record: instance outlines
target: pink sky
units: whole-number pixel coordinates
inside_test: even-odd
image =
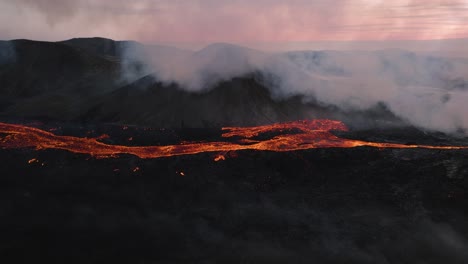
[[[131,1],[119,0],[0,0],[0,39],[24,38],[46,40],[61,40],[76,37],[100,36],[116,39],[131,39],[148,43],[165,42],[281,42],[335,40],[382,40],[464,38],[468,37],[468,0],[314,0],[135,0]]]

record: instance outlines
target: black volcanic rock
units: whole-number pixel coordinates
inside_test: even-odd
[[[395,149],[363,147],[319,149],[284,152],[256,151],[250,150],[218,153],[212,152],[155,159],[141,159],[131,155],[102,158],[57,149],[0,149],[0,220],[0,259],[2,263],[358,263],[468,263],[468,150]],[[271,89],[258,73],[248,74],[220,82],[199,92],[190,92],[177,85],[162,82],[151,75],[132,81],[121,81],[122,62],[117,41],[95,38],[73,40],[57,43],[20,40],[0,43],[0,121],[34,126],[58,135],[97,138],[104,143],[131,146],[169,146],[187,141],[217,142],[222,138],[220,126],[261,124],[309,118],[326,118],[342,120],[353,129],[349,132],[332,132],[339,136],[369,141],[440,145],[466,145],[466,140],[454,139],[440,133],[430,134],[415,128],[394,126],[403,124],[382,103],[367,111],[347,111],[298,96],[279,99],[271,94]],[[99,123],[140,124],[154,127],[107,125]],[[209,54],[224,46],[216,45],[200,54]],[[226,158],[216,162],[215,158],[221,154]],[[155,128],[186,127],[182,129],[159,129]],[[375,126],[380,129],[355,130]],[[329,72],[341,72],[330,67]]]
[[[121,56],[121,52],[122,46],[126,45],[130,43],[135,43],[128,41],[115,41],[110,39],[102,38],[75,38],[68,40],[59,42],[68,45],[72,47],[80,49],[83,51],[101,56],[113,58],[118,58]]]
[[[144,46],[136,42],[116,41],[100,38],[74,39],[61,42],[42,42],[26,40],[17,40],[0,43],[0,113],[10,117],[43,117],[51,119],[135,124],[165,127],[216,127],[230,125],[253,125],[301,119],[322,118],[332,118],[342,120],[353,126],[360,127],[373,126],[382,121],[394,123],[402,123],[383,105],[378,105],[373,109],[366,111],[342,111],[336,107],[322,104],[310,100],[306,103],[301,96],[292,96],[285,98],[273,98],[268,82],[262,80],[263,73],[251,73],[211,84],[200,92],[190,92],[175,84],[163,83],[150,76],[134,81],[123,76],[129,67],[134,67],[134,77],[141,75],[147,70],[136,61],[129,61],[122,55],[123,49],[128,48],[139,56],[144,56],[147,51],[164,61],[169,54],[177,54],[181,56],[201,56],[211,58],[225,49],[242,54],[243,49],[223,44],[213,45],[197,53],[164,46]]]
[[[160,45],[146,45],[133,41],[117,41],[110,39],[96,37],[94,38],[75,38],[60,42],[58,42],[67,45],[85,52],[104,57],[108,59],[121,61],[126,55],[127,51],[139,53],[138,55],[145,56],[145,54],[150,53],[159,57],[163,56],[167,53],[172,53],[176,52],[184,54],[192,54],[192,52],[190,51],[168,46]]]
[[[31,41],[27,40],[14,40],[6,43],[13,53],[12,58],[5,63],[0,64],[0,95],[1,101],[0,110],[5,114],[16,116],[43,116],[53,118],[66,119],[81,111],[81,104],[89,98],[98,95],[121,85],[120,76],[120,67],[119,63],[94,54],[84,52],[76,48],[60,43]]]
[[[69,92],[83,93],[92,91],[92,86],[101,86],[102,82],[110,84],[118,77],[119,69],[118,63],[105,59],[105,58],[81,51],[70,46],[59,43],[31,41],[27,40],[17,40],[9,42],[14,48],[15,54],[15,58],[10,62],[0,66],[0,91],[3,95],[7,95],[24,98],[36,96],[59,90],[69,90]]]
[[[83,118],[91,121],[145,124],[162,127],[176,127],[180,126],[197,127],[232,125],[251,125],[281,121],[292,119],[301,119],[305,117],[306,108],[301,102],[299,97],[281,101],[274,101],[267,88],[258,83],[254,78],[248,77],[238,78],[220,83],[212,89],[202,92],[187,92],[175,84],[166,85],[155,80],[150,75],[132,84],[103,97],[99,101]]]
[[[360,147],[349,149],[315,149],[291,152],[241,151],[226,154],[226,160],[214,163],[213,158],[218,153],[211,153],[156,159],[141,159],[128,155],[107,159],[97,159],[60,150],[0,149],[0,158],[8,166],[0,166],[0,258],[3,263],[29,263],[39,260],[46,263],[307,263],[319,263],[468,263],[468,217],[466,213],[468,182],[468,152],[464,150],[445,151],[412,149],[395,150]],[[159,143],[165,145],[185,134],[188,130],[145,130],[140,127],[98,126],[90,128],[97,133],[105,133],[118,142],[131,135],[142,145]],[[88,137],[87,128],[68,126],[61,133]],[[55,128],[62,124],[46,124]],[[211,134],[211,129],[202,129]]]
[[[151,76],[147,76],[130,85],[117,90],[106,96],[100,97],[92,108],[79,119],[87,121],[149,125],[159,127],[209,127],[232,126],[249,126],[304,119],[331,118],[343,120],[356,125],[363,119],[368,125],[376,118],[383,117],[397,121],[387,109],[377,107],[371,111],[346,113],[342,112],[335,107],[319,104],[315,102],[304,103],[301,95],[284,99],[273,99],[270,91],[252,74],[219,83],[210,90],[199,92],[189,92],[182,89],[176,84],[165,84],[157,81]]]

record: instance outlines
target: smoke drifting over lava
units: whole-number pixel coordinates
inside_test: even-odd
[[[201,50],[194,52],[172,49],[170,53],[161,51],[169,48],[155,47],[142,48],[131,45],[123,46],[122,53],[126,61],[138,61],[147,66],[145,73],[153,73],[157,79],[167,83],[176,83],[186,90],[197,92],[208,90],[218,82],[253,73],[270,91],[278,99],[287,98],[294,95],[303,95],[306,100],[316,100],[325,104],[334,105],[344,110],[366,110],[382,103],[397,116],[419,127],[449,133],[460,133],[468,129],[468,107],[465,103],[468,99],[468,59],[441,57],[395,49],[368,51],[300,51],[281,53],[269,53],[235,45],[218,43],[210,45]],[[139,77],[125,71],[126,76]]]

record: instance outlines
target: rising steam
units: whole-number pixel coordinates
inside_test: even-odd
[[[199,51],[194,52],[165,47],[124,46],[122,50],[124,61],[138,61],[145,66],[144,74],[153,73],[157,79],[169,83],[173,82],[190,91],[197,92],[212,88],[218,82],[255,72],[260,74],[274,96],[278,98],[284,98],[294,95],[303,95],[306,100],[312,98],[321,102],[337,106],[345,110],[365,110],[383,102],[395,115],[420,127],[450,133],[461,133],[468,129],[468,88],[468,59],[441,57],[395,49],[372,51],[301,51],[282,53],[268,53],[229,44],[212,44]],[[131,72],[125,71],[132,78],[140,77]]]

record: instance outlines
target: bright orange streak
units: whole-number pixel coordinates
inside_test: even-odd
[[[219,155],[215,157],[214,160],[215,161],[217,162],[221,160],[225,160],[226,159],[223,155]]]
[[[75,153],[89,154],[93,156],[103,158],[114,157],[120,154],[129,154],[144,158],[155,158],[194,154],[206,152],[222,152],[244,150],[255,150],[281,152],[319,148],[348,148],[364,146],[382,148],[420,148],[444,150],[451,150],[468,149],[468,146],[439,146],[369,142],[365,141],[340,138],[329,132],[333,130],[347,131],[347,127],[341,121],[327,120],[310,120],[308,121],[298,121],[253,127],[227,127],[222,130],[226,132],[221,136],[237,139],[237,143],[222,141],[218,142],[187,142],[176,145],[158,146],[134,146],[110,145],[97,141],[101,138],[84,138],[68,136],[61,136],[36,128],[13,124],[0,123],[0,133],[7,135],[0,139],[0,147],[4,149],[33,147],[37,149],[58,149],[65,150]],[[271,138],[262,140],[254,138],[265,133],[276,134]]]

